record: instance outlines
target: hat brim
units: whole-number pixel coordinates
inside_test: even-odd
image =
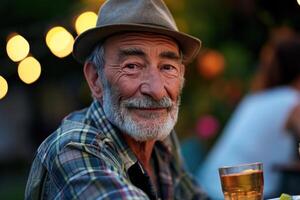
[[[147,32],[156,33],[168,36],[174,39],[178,42],[180,48],[183,54],[183,63],[186,64],[190,63],[197,55],[201,47],[201,41],[194,37],[187,34],[181,32],[173,31],[169,29],[152,25],[134,24],[113,24],[115,25],[110,25],[93,28],[86,31],[79,35],[76,39],[74,43],[73,50],[73,55],[75,59],[79,62],[83,64],[89,55],[98,43],[102,41],[111,35],[123,32]]]

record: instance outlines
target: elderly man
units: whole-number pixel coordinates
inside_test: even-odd
[[[100,10],[96,28],[90,29],[79,36],[75,41],[73,54],[78,61],[84,64],[84,74],[91,91],[94,100],[89,108],[72,113],[63,120],[61,126],[43,142],[39,148],[31,170],[25,193],[25,199],[198,199],[206,199],[206,197],[185,172],[182,165],[179,154],[179,149],[173,129],[177,119],[181,90],[183,86],[185,65],[195,57],[200,47],[200,40],[178,31],[175,22],[165,4],[160,0],[108,0]]]

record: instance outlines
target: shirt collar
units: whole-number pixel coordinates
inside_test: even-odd
[[[121,158],[125,164],[125,168],[127,171],[129,167],[130,167],[135,163],[136,163],[137,159],[136,157],[127,144],[124,139],[119,129],[112,125],[105,115],[103,108],[100,102],[96,100],[94,100],[89,108],[87,112],[88,117],[90,117],[95,126],[98,130],[104,134],[105,134],[106,142],[110,142],[114,143]]]

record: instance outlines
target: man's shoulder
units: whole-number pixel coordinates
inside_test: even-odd
[[[38,149],[37,154],[38,159],[48,168],[51,164],[51,163],[55,158],[61,152],[68,147],[75,148],[82,151],[91,151],[88,153],[95,153],[95,152],[99,155],[104,152],[109,151],[114,151],[114,149],[110,146],[103,148],[105,143],[107,139],[106,138],[105,133],[88,123],[82,122],[84,121],[73,120],[70,118],[65,118],[62,122],[59,128],[45,139]]]

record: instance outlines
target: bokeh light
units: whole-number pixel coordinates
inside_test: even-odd
[[[207,50],[207,51],[200,55],[199,56],[197,60],[198,68],[199,71],[201,75],[205,78],[210,79],[214,78],[219,75],[224,71],[225,65],[225,59],[223,55],[219,52],[215,50]]]
[[[25,38],[20,35],[17,34],[10,38],[7,43],[6,48],[7,53],[10,59],[15,62],[18,62],[24,59],[28,54],[30,50],[30,46],[28,42]]]
[[[18,74],[21,80],[26,83],[29,84],[33,83],[34,82],[40,77],[41,71],[41,66],[39,62],[33,57],[27,57],[19,63],[18,70]]]
[[[57,27],[53,27],[53,28],[49,30],[46,36],[46,43],[52,53],[56,56],[60,58],[62,58],[68,56],[72,51],[73,50],[74,38],[65,28],[58,26]]]
[[[300,0],[297,0],[297,1],[300,6]]]
[[[98,15],[93,12],[90,11],[86,12],[85,12],[78,16],[75,22],[75,27],[77,34],[79,34],[87,30],[96,26],[97,16]]]
[[[214,137],[218,131],[220,126],[218,119],[215,116],[211,115],[205,115],[198,119],[196,126],[196,131],[199,137],[203,139],[208,139]]]
[[[0,99],[4,98],[6,96],[8,89],[8,85],[6,80],[1,76],[0,77]]]

